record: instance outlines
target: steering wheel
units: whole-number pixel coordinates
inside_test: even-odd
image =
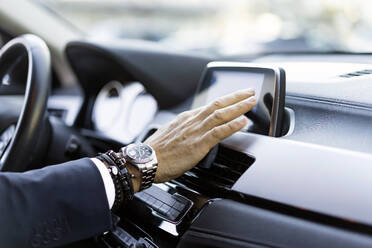
[[[46,107],[50,88],[51,76],[51,63],[50,54],[45,42],[36,36],[32,35],[23,35],[10,41],[1,48],[0,53],[0,171],[24,171],[37,156],[37,148],[42,138],[48,135],[44,131],[47,124]],[[16,107],[16,95],[9,96],[9,89],[17,89],[22,88],[23,100]]]

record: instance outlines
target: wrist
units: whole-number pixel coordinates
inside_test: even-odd
[[[115,199],[114,204],[112,208],[115,211],[122,205],[126,203],[131,200],[132,200],[134,192],[134,186],[132,182],[133,177],[134,177],[128,169],[126,165],[127,165],[126,160],[119,154],[115,152],[111,150],[103,154],[100,154],[97,158],[103,162],[110,173],[110,174],[115,186]]]
[[[126,166],[130,174],[131,174],[135,177],[132,177],[132,181],[134,193],[137,193],[139,191],[141,183],[141,172],[132,165],[128,163],[127,162]],[[99,160],[106,166],[106,167],[109,171],[110,170],[110,166],[107,162]]]
[[[133,183],[136,184],[136,192],[149,188],[153,183],[155,178],[158,165],[156,155],[154,149],[150,146],[146,144],[142,143],[134,143],[120,149],[122,155],[130,166],[131,172],[137,175],[133,179]]]
[[[107,198],[108,204],[109,204],[109,208],[112,209],[113,206],[115,201],[115,186],[109,171],[107,168],[106,164],[104,163],[100,160],[96,158],[91,158],[91,160],[97,168],[102,178]]]
[[[120,184],[120,181],[118,175],[119,168],[117,168],[115,164],[107,154],[102,154],[96,157],[96,158],[104,164],[107,170],[108,171],[114,185],[115,194],[115,198],[114,203],[111,207],[111,210],[116,211],[123,202],[124,201],[124,197],[122,187]]]
[[[139,192],[141,183],[141,180],[142,176],[140,171],[132,165],[128,163],[127,164],[127,168],[130,174],[134,175],[134,177],[132,177],[132,181],[134,193],[135,193]]]

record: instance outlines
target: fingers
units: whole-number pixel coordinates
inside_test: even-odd
[[[215,127],[209,131],[205,134],[204,138],[206,142],[210,147],[211,148],[218,144],[220,141],[230,136],[236,132],[240,130],[246,126],[248,122],[247,118],[244,116],[242,116],[222,125]]]
[[[201,112],[206,116],[210,115],[210,114],[219,109],[221,109],[239,102],[244,100],[252,96],[254,96],[255,92],[254,89],[248,88],[250,89],[246,89],[234,92],[228,95],[219,98],[215,100],[208,105],[207,105],[205,109],[205,110]]]
[[[208,117],[204,120],[202,125],[204,130],[208,130],[223,124],[231,121],[248,112],[254,108],[257,102],[256,97],[252,96],[251,97],[247,99],[234,104],[229,106],[215,111]]]

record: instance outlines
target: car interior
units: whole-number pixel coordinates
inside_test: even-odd
[[[0,75],[1,79],[0,92],[0,171],[25,171],[84,157],[91,157],[110,149],[117,150],[130,143],[143,141],[182,112],[207,104],[214,97],[206,98],[227,74],[230,78],[218,86],[220,96],[250,84],[242,79],[261,73],[271,88],[260,90],[258,106],[252,117],[252,128],[244,129],[221,142],[195,167],[180,177],[167,183],[157,184],[136,194],[133,200],[114,216],[115,229],[110,232],[66,246],[69,247],[283,247],[371,247],[372,243],[372,156],[371,152],[372,140],[372,53],[340,50],[261,51],[249,54],[244,52],[225,56],[202,52],[198,50],[176,49],[155,41],[125,38],[100,39],[84,35],[46,4],[60,2],[71,8],[85,4],[84,1],[52,1],[18,0],[0,2]],[[243,74],[237,74],[239,84],[233,83],[234,71]],[[144,13],[153,7],[145,5]]]

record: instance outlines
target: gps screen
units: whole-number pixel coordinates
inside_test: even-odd
[[[245,131],[277,137],[281,135],[282,129],[282,120],[284,111],[285,97],[285,71],[279,68],[262,67],[254,64],[238,62],[220,62],[216,61],[208,64],[205,69],[200,81],[193,101],[192,108],[198,108],[212,102],[218,98],[240,90],[251,88],[255,90],[255,95],[257,99],[257,105],[250,111],[244,115],[249,118],[249,123],[245,129]]]
[[[229,94],[242,89],[253,88],[255,91],[255,96],[259,99],[264,79],[264,74],[262,73],[241,72],[237,71],[213,71],[211,77],[210,82],[206,82],[205,88],[209,87],[206,93],[206,103],[208,103],[219,97]],[[257,107],[256,107],[251,111],[255,112]]]

